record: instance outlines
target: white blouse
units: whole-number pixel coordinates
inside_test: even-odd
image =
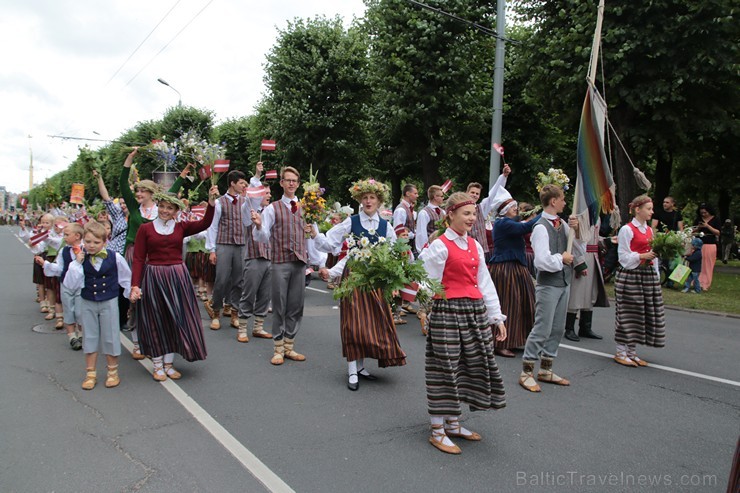
[[[634,237],[633,231],[628,224],[620,228],[618,235],[618,257],[620,265],[625,269],[631,270],[637,268],[641,262],[639,253],[631,250],[630,245]],[[642,233],[646,233],[649,227],[647,223],[641,223],[634,217],[630,223],[639,229]],[[652,262],[656,273],[659,273],[659,262],[656,257]]]
[[[501,311],[498,295],[487,268],[483,250],[480,244],[475,240],[479,258],[479,265],[477,277],[478,288],[483,296],[483,299],[487,309],[490,324],[496,325],[505,321],[506,317]],[[440,241],[434,241],[421,252],[419,257],[423,262],[426,270],[430,278],[441,281],[449,252],[444,242]],[[463,250],[468,250],[468,234],[459,235],[449,227],[444,234],[449,240],[453,241],[456,246]]]

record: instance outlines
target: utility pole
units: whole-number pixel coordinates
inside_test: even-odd
[[[503,95],[504,75],[505,43],[505,20],[506,4],[505,0],[497,0],[497,7],[496,22],[497,24],[496,31],[499,36],[496,37],[496,43],[494,63],[493,115],[492,120],[492,133],[490,150],[489,181],[489,187],[496,181],[500,173],[500,154],[494,150],[493,145],[497,143],[501,145],[502,129]]]
[[[31,140],[32,136],[30,134],[28,135],[29,141],[29,153],[30,157],[29,172],[29,189],[28,187],[29,192],[29,194],[33,187],[33,157],[31,144]]]

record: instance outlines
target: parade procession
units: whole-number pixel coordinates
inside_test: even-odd
[[[713,134],[657,104],[638,108],[630,93],[666,101],[620,72],[614,36],[650,15],[650,8],[596,1],[570,7],[576,28],[554,13],[562,2],[514,1],[515,27],[505,28],[501,6],[403,0],[358,2],[354,24],[322,16],[279,23],[276,41],[263,58],[262,100],[231,114],[181,104],[139,117],[115,137],[48,127],[48,145],[31,138],[29,177],[25,192],[0,196],[0,248],[4,253],[0,327],[6,343],[3,354],[2,491],[488,491],[740,491],[740,340],[737,336],[740,288],[735,163],[723,165],[725,176],[703,164],[724,159],[737,146],[729,123]],[[197,71],[210,72],[203,95],[244,91],[199,58]],[[576,43],[560,30],[578,31],[576,55],[563,55],[554,44]],[[738,88],[728,89],[723,79],[728,114],[737,109]],[[53,152],[64,153],[64,169],[43,168]],[[48,474],[34,475],[24,456],[40,464],[51,462]],[[645,74],[679,83],[658,68],[639,65]],[[507,51],[506,95],[502,95],[504,45]],[[728,2],[717,2],[713,18],[722,19]],[[134,63],[137,48],[111,78]],[[185,8],[175,3],[159,23]],[[210,1],[189,20],[209,15]],[[542,39],[548,28],[558,40]]]

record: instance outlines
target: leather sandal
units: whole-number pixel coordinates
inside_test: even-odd
[[[519,384],[525,389],[531,392],[542,392],[540,387],[535,380],[533,375],[528,373],[523,372],[519,378]]]
[[[637,367],[638,365],[637,363],[633,361],[625,355],[623,354],[618,354],[613,357],[614,361],[621,365],[629,367]]]
[[[556,385],[565,386],[569,386],[570,382],[566,379],[559,376],[550,370],[544,372],[542,371],[538,372],[537,380],[541,382],[548,383]]]
[[[444,429],[443,425],[432,425],[432,433],[429,438],[429,442],[436,448],[441,451],[446,453],[451,454],[457,455],[461,453],[461,449],[456,445],[445,445],[444,440],[447,436]]]
[[[118,365],[112,366],[107,366],[107,374],[105,384],[105,388],[112,388],[118,386],[120,383],[120,379],[118,373]]]
[[[86,371],[86,376],[82,383],[82,389],[87,390],[92,390],[95,386],[97,382],[96,371],[94,368],[88,368]]]
[[[641,367],[645,367],[649,366],[648,362],[640,358],[635,354],[636,355],[630,355],[629,358],[631,360],[638,366]]]
[[[43,318],[46,320],[51,320],[55,318],[56,316],[54,309],[49,309],[47,312],[46,316]]]
[[[139,361],[137,360],[141,360],[145,359],[145,357],[141,352],[140,347],[138,343],[133,343],[132,356],[133,359]]]
[[[64,324],[63,317],[57,317],[56,320],[55,329],[58,330],[64,328]]]
[[[177,380],[181,378],[182,374],[174,368],[172,364],[165,364],[164,367],[165,374],[171,379],[173,380]]]
[[[152,375],[154,380],[160,382],[166,381],[167,379],[167,375],[164,370],[163,366],[158,366],[154,365],[153,371]]]
[[[457,438],[462,438],[469,441],[478,441],[482,440],[481,435],[475,432],[470,431],[470,434],[462,434],[462,428],[461,423],[457,420],[450,420],[446,419],[445,422],[444,430],[447,436]]]

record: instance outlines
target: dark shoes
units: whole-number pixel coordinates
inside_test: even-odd
[[[494,348],[494,354],[502,357],[509,358],[513,358],[515,357],[515,353],[508,349],[502,348]]]
[[[353,376],[357,379],[357,373],[353,373],[349,375],[348,383],[347,385],[350,391],[357,391],[359,387],[359,380],[353,383],[351,380]]]

